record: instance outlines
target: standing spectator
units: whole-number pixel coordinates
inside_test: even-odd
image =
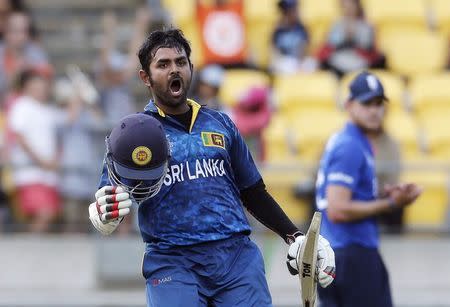
[[[20,71],[32,67],[43,67],[49,64],[46,52],[35,42],[32,39],[31,34],[31,21],[30,17],[26,12],[20,11],[14,11],[8,15],[5,29],[3,42],[0,43],[0,101],[2,101],[7,93],[14,79]]]
[[[11,148],[10,161],[12,168],[13,182],[15,186],[18,203],[18,210],[22,216],[29,219],[31,232],[44,232],[49,230],[51,224],[56,218],[60,211],[60,201],[57,187],[59,180],[58,172],[60,151],[57,142],[57,123],[59,117],[55,109],[48,105],[51,77],[36,69],[28,69],[21,73],[19,84],[23,94],[17,100],[10,111],[8,119],[9,129],[14,135],[14,143]]]
[[[4,33],[5,31],[7,18],[10,13],[12,9],[10,0],[0,0],[0,43],[3,39]]]
[[[220,88],[222,84],[224,76],[224,70],[221,66],[212,64],[214,65],[209,65],[200,70],[196,88],[194,95],[196,101],[200,101],[209,108],[219,111],[224,111],[225,107],[222,101],[220,101],[219,94]]]
[[[316,205],[323,213],[321,232],[328,237],[336,255],[336,266],[338,270],[335,282],[327,289],[319,289],[320,299],[323,307],[391,307],[392,303],[388,274],[378,250],[379,242],[377,225],[375,217],[380,214],[410,205],[421,193],[421,189],[413,183],[389,186],[384,189],[385,197],[379,198],[374,161],[374,154],[371,142],[374,136],[379,132],[384,114],[384,104],[386,99],[382,84],[375,75],[364,72],[357,76],[350,85],[350,95],[345,105],[350,121],[342,130],[330,138],[321,160],[316,183]]]
[[[280,0],[278,3],[278,7],[281,13],[280,19],[272,35],[272,61],[271,68],[273,72],[280,73],[294,73],[300,71],[312,71],[316,69],[317,64],[312,58],[307,56],[309,40],[308,31],[300,19],[297,6],[298,6],[297,0]]]
[[[85,203],[90,200],[93,192],[96,192],[92,188],[97,183],[95,178],[100,171],[98,164],[100,159],[96,156],[95,147],[95,136],[97,132],[106,130],[106,124],[95,100],[84,100],[80,93],[83,89],[76,86],[71,80],[65,79],[60,79],[55,84],[55,100],[63,108],[65,121],[59,129],[59,136],[61,141],[62,151],[61,163],[62,171],[62,177],[60,183],[61,192],[64,202],[63,207],[65,230],[69,232],[78,232],[87,230],[87,219],[85,215],[86,208]]]
[[[100,65],[98,73],[98,86],[100,90],[100,104],[106,117],[109,122],[111,127],[120,119],[124,116],[136,112],[136,107],[131,88],[130,82],[135,75],[135,71],[138,66],[136,55],[140,43],[144,38],[150,23],[150,13],[147,7],[137,8],[133,36],[129,42],[128,50],[125,54],[119,50],[116,40],[117,26],[117,22],[115,14],[111,12],[106,12],[103,17],[103,42],[100,53]]]
[[[359,70],[369,68],[382,68],[385,64],[384,56],[376,49],[374,31],[373,27],[365,20],[363,8],[360,0],[340,0],[342,13],[342,18],[333,25],[329,33],[328,38],[325,44],[319,51],[318,57],[321,63],[322,68],[331,70],[339,76],[351,71]]]

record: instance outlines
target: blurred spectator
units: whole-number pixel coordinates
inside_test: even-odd
[[[103,42],[100,53],[100,65],[98,68],[98,86],[100,90],[100,105],[111,127],[120,119],[124,116],[135,112],[135,102],[131,90],[131,86],[130,82],[136,74],[136,70],[138,66],[138,60],[136,55],[140,42],[143,41],[148,29],[150,22],[150,13],[147,7],[137,8],[133,36],[130,41],[128,49],[126,53],[120,51],[117,45],[115,34],[117,33],[117,22],[115,14],[111,12],[106,12],[103,17]]]
[[[48,58],[46,53],[37,43],[32,40],[31,34],[31,21],[30,17],[26,12],[20,11],[14,11],[9,14],[7,18],[3,42],[0,43],[0,99],[1,103],[14,79],[19,72],[32,66],[44,66],[48,64]]]
[[[97,176],[100,172],[101,158],[96,156],[95,147],[95,136],[98,131],[105,131],[106,124],[95,100],[91,100],[82,94],[83,89],[87,87],[77,84],[77,80],[70,80],[65,78],[59,80],[55,83],[54,94],[56,102],[63,108],[64,112],[63,116],[66,120],[60,128],[59,135],[62,146],[62,155],[61,159],[62,175],[62,179],[60,182],[60,190],[64,200],[63,211],[65,230],[69,232],[85,232],[88,228],[88,219],[86,213],[86,206],[92,202],[92,196],[96,190],[97,182]]]
[[[60,152],[57,142],[57,128],[59,117],[57,111],[48,104],[51,78],[48,74],[36,69],[29,69],[21,72],[19,84],[23,94],[12,107],[8,116],[9,129],[16,135],[10,153],[10,163],[12,167],[12,178],[15,186],[18,206],[18,213],[30,222],[30,231],[35,232],[41,232],[48,231],[53,221],[57,218],[60,211],[60,201],[57,186],[59,182],[59,158]]]
[[[247,39],[246,34],[245,21],[243,13],[243,0],[215,0],[211,1],[197,0],[197,17],[205,64],[212,64],[216,63],[228,67],[245,67],[249,66],[247,62],[248,56],[246,50]]]
[[[327,41],[319,51],[318,57],[321,63],[322,68],[330,69],[340,76],[348,72],[368,68],[381,68],[385,66],[385,60],[383,55],[376,49],[375,44],[374,30],[370,24],[365,20],[363,8],[360,0],[340,0],[342,12],[342,18],[333,25],[329,33]]]
[[[205,105],[209,108],[220,111],[226,111],[223,104],[218,96],[223,81],[224,75],[224,70],[221,66],[217,65],[209,65],[200,70],[194,95],[194,99],[200,104]]]
[[[294,73],[300,71],[314,71],[317,67],[316,61],[311,57],[307,57],[309,38],[308,31],[300,19],[297,6],[297,0],[281,0],[277,3],[281,13],[281,16],[272,36],[272,50],[271,68],[274,73]]]
[[[252,87],[241,96],[237,104],[232,111],[232,118],[244,139],[252,154],[256,161],[261,162],[264,158],[264,147],[262,135],[262,131],[269,123],[271,115],[269,100],[269,89],[265,87]]]
[[[16,0],[0,0],[0,43],[3,39],[3,38],[6,26],[6,22],[8,18],[9,14],[10,14],[14,11],[26,11],[26,8],[23,2],[24,1]]]
[[[7,17],[10,13],[12,9],[10,0],[0,0],[0,43],[3,39],[3,38],[6,26]]]

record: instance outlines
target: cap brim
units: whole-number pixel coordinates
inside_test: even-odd
[[[355,100],[361,103],[366,103],[372,99],[377,97],[381,97],[383,100],[388,101],[389,101],[387,97],[382,93],[378,92],[369,92],[371,93],[367,93],[354,97],[350,97],[349,100]]]
[[[118,176],[129,179],[138,180],[155,180],[160,179],[163,174],[164,174],[166,166],[166,163],[164,163],[160,166],[156,168],[149,170],[136,169],[132,169],[125,167],[118,163],[113,161],[113,164]]]

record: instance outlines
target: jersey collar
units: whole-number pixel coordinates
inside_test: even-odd
[[[191,133],[193,127],[196,119],[200,110],[201,106],[200,104],[191,99],[187,99],[187,103],[192,109],[192,115],[191,122],[189,130],[189,133]],[[166,117],[166,115],[163,110],[158,107],[154,102],[155,101],[151,100],[149,102],[144,109],[145,112],[157,113],[162,117]]]

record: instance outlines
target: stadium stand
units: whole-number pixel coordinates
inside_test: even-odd
[[[422,30],[427,29],[427,13],[425,3],[423,0],[397,0],[393,1],[385,0],[362,0],[367,17],[375,26],[378,31],[382,31],[389,28],[402,28]]]
[[[310,33],[310,51],[315,51],[319,47],[326,37],[328,31],[333,23],[339,16],[339,0],[324,0],[320,1],[314,0],[301,0],[299,7],[300,15]]]
[[[254,70],[240,69],[229,69],[225,71],[224,81],[220,90],[219,95],[222,101],[229,107],[233,107],[236,103],[239,96],[247,89],[253,86],[269,86],[270,80],[268,75],[263,72]]]
[[[338,91],[338,83],[334,75],[328,72],[316,72],[311,74],[299,74],[283,76],[275,76],[274,81],[274,97],[281,113],[292,122],[297,120],[297,114],[313,110],[317,110],[334,111],[337,107],[336,102]]]
[[[413,225],[416,229],[420,227],[431,228],[437,229],[444,226],[446,219],[449,196],[449,187],[448,174],[441,171],[434,171],[430,172],[424,171],[407,171],[402,176],[402,181],[415,182],[424,188],[424,192],[416,202],[416,203],[408,207],[405,212],[405,221],[407,225]]]
[[[448,0],[430,0],[428,1],[431,18],[431,24],[442,34],[448,39],[450,38],[450,6]]]
[[[389,30],[381,31],[379,37],[380,47],[386,55],[388,68],[394,72],[407,77],[412,77],[419,74],[429,74],[436,73],[444,69],[447,63],[447,53],[448,43],[446,39],[438,33],[427,32],[420,30],[407,30],[391,29]],[[430,50],[433,50],[433,56],[430,56]]]
[[[403,177],[424,184],[426,192],[417,204],[407,210],[406,222],[411,225],[443,225],[448,200],[447,181],[448,162],[444,161],[450,153],[450,125],[448,120],[450,113],[450,75],[443,72],[447,64],[450,29],[450,7],[447,0],[362,0],[368,21],[375,24],[377,45],[386,55],[388,69],[372,71],[380,77],[390,99],[385,128],[399,141],[406,164],[414,167],[416,162],[432,165],[436,161],[443,163],[442,169],[424,174],[420,171],[412,173],[408,166]],[[266,149],[266,165],[275,167],[269,171],[263,170],[269,188],[293,217],[301,221],[306,218],[309,204],[301,203],[292,196],[291,190],[296,179],[301,179],[300,171],[277,171],[276,166],[280,164],[298,165],[303,163],[311,166],[316,163],[327,137],[343,122],[342,114],[338,111],[343,100],[347,95],[347,85],[353,74],[346,75],[340,82],[327,72],[320,71],[310,74],[283,76],[274,76],[273,93],[277,107],[270,123],[263,133]],[[84,70],[93,72],[93,63],[98,47],[99,18],[106,7],[117,12],[120,20],[130,24],[134,16],[134,8],[141,2],[137,0],[110,0],[63,2],[55,0],[26,1],[31,8],[41,34],[42,42],[46,47],[57,72],[63,72],[68,61],[76,63]],[[277,0],[244,0],[244,9],[250,56],[260,69],[267,68],[270,52],[270,34],[278,17]],[[311,41],[310,51],[314,52],[326,36],[329,28],[339,15],[339,0],[300,0],[298,8],[302,19],[310,32]],[[160,0],[161,4],[171,16],[170,24],[181,27],[191,42],[195,67],[202,67],[203,61],[200,38],[195,18],[195,0]],[[259,70],[229,69],[226,73],[220,97],[228,107],[232,107],[241,93],[252,85],[270,86],[270,76]],[[120,28],[119,37],[128,37],[130,28],[126,26]],[[61,24],[68,25],[62,29]]]
[[[279,18],[279,13],[276,6],[277,0],[246,0],[244,3],[244,13],[245,17],[250,56],[251,60],[260,67],[265,68],[268,66],[271,49],[271,36],[278,18]]]

